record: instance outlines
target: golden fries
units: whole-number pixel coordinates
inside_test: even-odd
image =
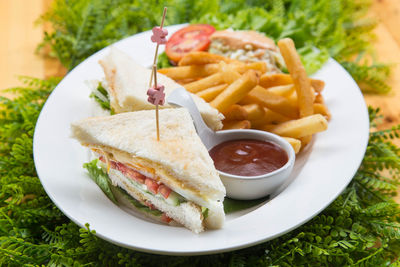
[[[247,120],[243,120],[241,121],[230,121],[224,122],[223,130],[234,129],[250,129],[251,125],[251,123]]]
[[[266,125],[263,129],[267,130],[276,134],[287,137],[296,138],[296,139],[310,135],[319,132],[326,130],[328,125],[327,120],[323,116],[319,114],[315,114],[310,116],[304,117],[300,119],[284,122],[277,125]]]
[[[222,84],[204,90],[197,93],[196,94],[207,102],[209,102],[211,101],[226,88],[227,88],[228,84]]]
[[[221,70],[224,74],[223,76],[224,82],[230,84],[232,83],[241,77],[240,73],[235,70],[235,69],[223,62],[220,62],[220,66]]]
[[[186,55],[179,62],[177,67],[165,68],[158,71],[180,83],[190,92],[194,93],[203,99],[225,116],[223,123],[223,129],[246,129],[250,128],[269,131],[279,135],[286,139],[298,153],[312,141],[313,134],[327,129],[327,121],[332,117],[321,94],[326,84],[322,81],[308,77],[296,51],[293,41],[289,39],[282,39],[278,44],[290,74],[278,73],[268,73],[266,62],[258,62],[246,63],[205,52],[193,52]]]
[[[296,90],[298,99],[299,111],[300,117],[310,116],[314,113],[313,110],[314,93],[311,86],[311,83],[301,62],[299,55],[298,55],[292,40],[288,38],[286,38],[279,41],[278,45],[287,67],[295,85]]]
[[[312,135],[307,135],[309,136],[305,136],[298,139],[301,141],[301,147],[304,148],[312,141]]]
[[[216,98],[210,102],[210,105],[218,110],[223,113],[232,105],[238,103],[249,91],[253,89],[253,88],[258,82],[258,76],[255,70],[248,70],[244,75],[237,80],[231,84],[220,94]]]
[[[235,64],[233,65],[233,69],[242,74],[251,69],[264,73],[267,71],[267,66],[265,62],[252,62],[254,63],[242,64]]]
[[[224,73],[222,72],[218,72],[205,78],[200,80],[189,83],[184,85],[185,89],[189,91],[189,92],[196,93],[205,89],[224,83]]]
[[[285,116],[292,118],[298,118],[298,108],[290,102],[283,96],[277,95],[260,86],[257,86],[249,92],[243,99],[242,104],[257,103]]]
[[[227,63],[235,61],[226,57],[201,51],[195,51],[193,52],[187,53],[187,54],[183,56],[183,58],[178,62],[178,66],[197,65],[202,65],[212,63],[217,63],[221,61],[222,61],[228,62]]]
[[[251,121],[256,121],[260,120],[264,117],[265,113],[265,111],[263,107],[261,105],[257,104],[249,104],[247,105],[243,105],[242,108],[246,111],[247,115],[247,119]]]
[[[159,69],[158,72],[165,75],[174,80],[180,80],[198,78],[206,77],[213,74],[219,72],[220,68],[219,64],[206,64],[204,65],[194,65],[188,66],[174,67]]]
[[[281,73],[276,73],[272,74],[265,74],[260,77],[260,86],[267,88],[271,87],[280,86],[284,85],[293,84],[293,81],[290,75]]]
[[[248,119],[248,114],[246,109],[239,105],[235,104],[231,106],[222,114],[225,116],[225,120],[228,121],[237,121],[244,120]]]
[[[257,120],[250,120],[253,128],[262,130],[265,125],[272,124],[276,124],[284,122],[289,121],[292,119],[281,114],[275,112],[269,109],[264,107],[264,115],[261,119]]]
[[[300,150],[302,146],[302,142],[298,139],[287,137],[283,137],[293,148],[295,153],[297,154]]]
[[[316,114],[320,114],[322,115],[329,121],[331,117],[331,115],[325,104],[319,103],[314,103],[313,105],[314,109],[314,113]]]
[[[310,79],[312,87],[314,88],[315,92],[319,92],[318,93],[322,92],[322,90],[323,90],[325,86],[325,82],[321,80],[315,79]]]
[[[288,74],[279,73],[269,74],[266,73],[260,77],[260,84],[261,86],[266,88],[286,85],[293,84],[293,80],[291,76]],[[312,86],[316,92],[321,92],[324,88],[325,84],[324,81],[316,79],[310,78],[310,81]]]
[[[293,94],[293,93],[295,89],[293,84],[287,84],[289,85],[284,85],[271,87],[267,88],[268,90],[268,91],[281,96],[288,97]]]

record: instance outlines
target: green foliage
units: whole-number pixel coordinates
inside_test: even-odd
[[[27,86],[10,89],[19,95],[14,99],[1,98],[0,129],[1,146],[0,151],[0,265],[5,266],[39,265],[60,266],[85,266],[89,265],[102,266],[157,266],[161,264],[171,266],[302,266],[346,266],[350,265],[375,266],[386,265],[400,257],[400,225],[399,220],[400,208],[392,199],[399,181],[400,167],[400,149],[392,144],[391,139],[400,135],[400,126],[385,130],[371,132],[366,154],[362,163],[352,182],[334,202],[320,214],[304,225],[276,239],[249,248],[222,254],[191,257],[170,257],[142,253],[119,247],[97,237],[94,230],[90,230],[89,225],[84,228],[80,228],[63,215],[54,205],[44,191],[37,176],[33,165],[32,144],[34,126],[44,102],[60,79],[51,79],[46,81],[30,78],[23,78]],[[379,119],[379,111],[369,108],[371,121]]]
[[[52,9],[42,17],[41,21],[48,21],[54,26],[54,31],[46,34],[43,42],[39,48],[49,44],[53,53],[67,68],[71,69],[90,55],[102,48],[118,40],[136,33],[147,30],[160,23],[161,14],[164,6],[169,8],[167,14],[165,25],[169,25],[189,22],[196,23],[208,23],[213,25],[218,29],[253,29],[264,33],[276,40],[286,37],[293,38],[300,53],[308,73],[312,73],[319,69],[330,56],[342,63],[367,92],[385,93],[390,89],[385,80],[389,73],[387,65],[379,64],[365,65],[352,61],[353,56],[363,52],[369,51],[370,44],[373,37],[372,31],[376,24],[373,20],[364,18],[370,4],[370,0],[357,0],[353,1],[341,0],[266,0],[262,1],[258,0],[245,1],[241,0],[206,0],[202,1],[190,0],[169,0],[159,1],[121,0],[54,0]],[[159,66],[169,66],[168,62],[161,53]]]
[[[379,63],[367,65],[365,64],[361,64],[357,62],[344,61],[340,64],[348,71],[360,86],[360,87],[364,92],[377,93],[387,93],[392,89],[387,85],[386,81],[390,74],[390,67],[386,64],[379,64]]]

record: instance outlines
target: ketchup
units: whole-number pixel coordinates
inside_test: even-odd
[[[241,139],[239,140],[234,140],[223,142],[212,148],[209,153],[214,162],[216,169],[226,173],[243,176],[256,176],[275,171],[285,165],[288,161],[288,155],[281,147],[271,142],[251,139]]]

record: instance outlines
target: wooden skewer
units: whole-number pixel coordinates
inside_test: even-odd
[[[159,45],[157,42],[156,49],[153,61],[153,65],[155,65],[157,63],[157,59],[158,53]],[[165,19],[167,8],[168,7],[164,7],[162,20],[160,26],[161,30],[163,27],[163,26]],[[152,84],[153,75],[154,69],[152,69],[152,71],[149,84],[149,88],[151,88]]]
[[[157,141],[161,140],[160,139],[159,128],[159,111],[158,104],[156,104],[156,127],[157,137]],[[156,64],[154,64],[152,69],[154,76],[154,87],[157,88],[157,68]]]

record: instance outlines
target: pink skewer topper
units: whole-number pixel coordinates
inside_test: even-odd
[[[155,105],[164,105],[165,101],[165,95],[164,91],[165,87],[162,85],[158,85],[151,88],[147,91],[148,98],[148,102]]]
[[[166,37],[168,34],[168,30],[160,27],[154,27],[152,30],[153,34],[151,37],[151,41],[158,44],[159,45],[166,44],[167,40]]]
[[[152,72],[150,78],[149,88],[147,92],[148,98],[148,102],[156,106],[156,122],[157,140],[160,141],[159,124],[159,105],[164,105],[165,99],[164,86],[160,84],[157,84],[157,65],[156,67],[157,62],[158,50],[159,46],[167,43],[166,37],[168,33],[167,29],[163,29],[163,26],[167,9],[168,8],[164,7],[163,15],[160,27],[154,27],[152,30],[153,35],[151,37],[151,42],[157,43],[156,48],[153,65]],[[154,77],[154,86],[152,86],[153,75]]]

